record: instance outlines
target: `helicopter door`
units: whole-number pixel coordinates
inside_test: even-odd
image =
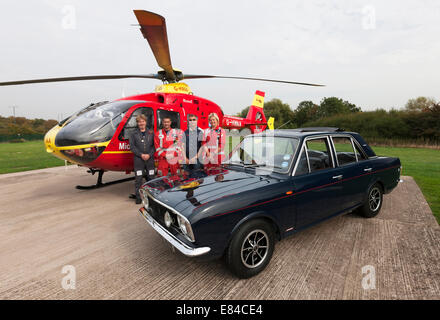
[[[135,110],[134,110],[132,114],[121,132],[120,139],[121,140],[128,140],[130,136],[134,131],[137,127],[136,117],[141,114],[143,114],[148,117],[147,118],[147,129],[154,129],[154,113],[152,108],[148,107],[141,107]]]

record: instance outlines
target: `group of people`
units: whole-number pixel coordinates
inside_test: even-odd
[[[209,170],[222,163],[225,157],[224,150],[226,139],[225,130],[220,126],[218,114],[212,112],[208,118],[210,124],[210,128],[203,130],[198,127],[198,117],[193,114],[188,114],[188,129],[184,131],[177,128],[172,128],[172,122],[171,118],[167,117],[162,118],[162,127],[155,134],[153,130],[147,128],[147,116],[141,114],[136,119],[138,127],[129,138],[130,148],[134,155],[135,186],[136,204],[141,203],[139,192],[144,176],[147,181],[156,176],[155,167],[155,159],[157,162],[157,176],[162,176],[179,174],[183,171],[190,172],[194,170],[202,169]]]

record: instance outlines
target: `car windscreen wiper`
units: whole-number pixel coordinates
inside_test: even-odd
[[[226,164],[233,165],[238,165],[242,166],[246,168],[250,168],[266,166],[266,164],[250,163],[246,163],[242,160],[238,161],[232,161],[226,162]]]
[[[231,165],[237,165],[244,166],[244,163],[241,161],[227,161],[229,162],[224,162],[224,164]]]
[[[259,164],[255,163],[256,164],[243,164],[246,168],[257,167],[263,166],[263,164]]]

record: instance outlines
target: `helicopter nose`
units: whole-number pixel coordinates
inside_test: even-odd
[[[56,150],[55,139],[56,135],[61,128],[59,125],[57,125],[55,126],[47,132],[44,138],[45,148],[46,146],[46,152],[50,153],[54,153]]]
[[[110,142],[110,140],[101,142],[95,141],[90,141],[92,136],[88,132],[84,133],[74,126],[70,126],[62,125],[54,128],[46,134],[45,142],[46,146],[46,151],[61,159],[66,160],[72,163],[80,165],[86,165],[96,160],[102,153]],[[71,121],[72,124],[75,121]]]
[[[61,150],[56,146],[55,141],[56,137],[58,133],[61,129],[61,126],[57,125],[55,126],[47,132],[44,138],[44,142],[46,150],[46,152],[51,154],[56,157],[62,160],[66,160],[72,163],[72,159],[61,152]]]

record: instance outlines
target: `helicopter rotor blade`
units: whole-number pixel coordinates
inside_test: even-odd
[[[262,81],[271,82],[282,83],[299,85],[312,86],[320,87],[324,87],[325,85],[310,83],[298,82],[281,80],[267,79],[263,78],[243,77],[228,76],[208,75],[194,75],[188,74],[183,76],[183,79],[197,79],[212,78],[233,79],[245,80]]]
[[[24,85],[25,84],[45,83],[52,82],[76,81],[89,80],[103,80],[114,79],[137,78],[159,79],[161,78],[156,74],[148,74],[146,75],[102,75],[86,76],[68,77],[50,78],[40,79],[26,80],[14,81],[4,82],[0,82],[0,86]]]
[[[166,80],[172,82],[176,81],[176,76],[172,67],[168,42],[165,18],[155,13],[143,10],[134,10],[134,14],[135,14],[140,26],[140,29],[144,37],[148,42],[158,64],[165,72]]]

